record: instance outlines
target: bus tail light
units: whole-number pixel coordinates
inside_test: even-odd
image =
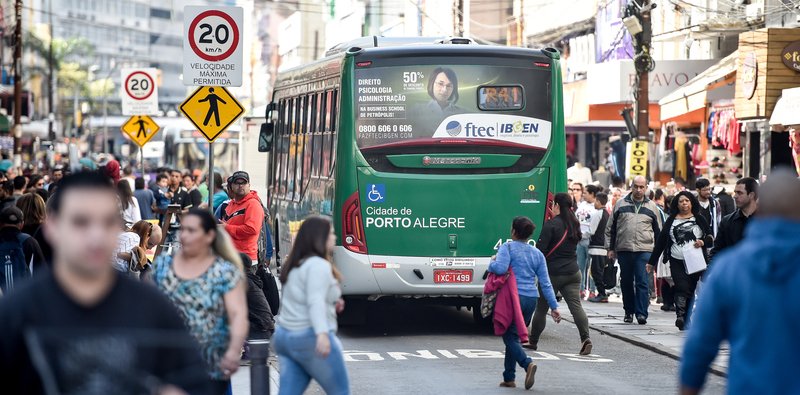
[[[365,235],[361,215],[359,195],[358,191],[354,193],[345,201],[342,214],[342,222],[343,246],[347,249],[355,253],[366,254],[367,250]]]
[[[554,202],[554,196],[552,192],[548,192],[546,203],[546,207],[544,223],[552,219],[553,217],[553,212],[552,210]]]

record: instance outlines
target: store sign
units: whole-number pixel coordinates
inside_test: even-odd
[[[601,104],[627,102],[631,100],[632,88],[636,83],[636,71],[632,60],[622,60],[591,65],[588,72],[587,85],[588,104]],[[668,60],[656,62],[656,68],[649,75],[649,98],[651,102],[656,102],[684,85],[690,80],[713,65],[719,60]]]
[[[786,46],[783,50],[781,54],[782,60],[785,66],[792,70],[800,72],[800,41],[795,41]]]
[[[754,96],[757,84],[758,70],[758,63],[756,55],[754,52],[750,52],[745,57],[741,69],[741,75],[742,91],[746,99],[750,99]]]
[[[635,140],[627,143],[626,156],[627,170],[628,168],[627,177],[630,179],[636,176],[647,176],[648,154],[648,141]]]

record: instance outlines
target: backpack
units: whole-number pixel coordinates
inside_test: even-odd
[[[0,274],[0,287],[5,294],[11,291],[20,280],[25,280],[31,277],[31,271],[26,262],[23,248],[23,244],[30,236],[26,234],[19,234],[16,240],[12,241],[5,241],[0,243],[0,264],[4,268]]]

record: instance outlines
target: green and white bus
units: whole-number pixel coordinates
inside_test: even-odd
[[[267,190],[278,257],[286,257],[300,223],[311,214],[331,216],[339,239],[333,259],[343,275],[342,291],[347,298],[374,300],[383,297],[431,298],[447,304],[471,307],[479,304],[489,260],[501,243],[509,238],[512,219],[520,214],[532,218],[536,225],[535,240],[548,213],[553,194],[566,190],[566,162],[560,65],[558,51],[472,44],[468,39],[396,39],[368,37],[332,48],[324,59],[279,74],[260,139],[261,151],[270,151]]]

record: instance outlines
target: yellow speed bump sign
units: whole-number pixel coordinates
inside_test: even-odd
[[[160,128],[153,119],[146,115],[134,115],[127,120],[121,127],[122,132],[125,134],[140,147],[142,147],[153,138]]]
[[[235,121],[243,114],[244,110],[240,103],[223,87],[216,87],[202,86],[190,95],[180,106],[181,111],[197,128],[206,138],[211,143]]]

